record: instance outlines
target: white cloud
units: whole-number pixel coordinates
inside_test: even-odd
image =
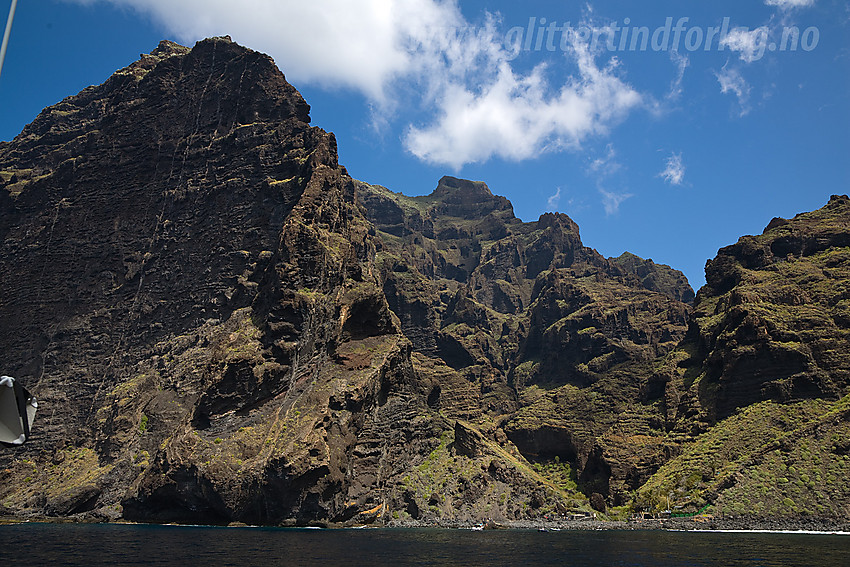
[[[667,159],[665,169],[658,175],[661,177],[667,182],[672,185],[681,185],[684,179],[685,171],[681,153],[677,154],[673,154]]]
[[[616,75],[616,58],[600,68],[590,52],[576,41],[565,56],[578,65],[578,73],[561,85],[549,85],[543,64],[529,72],[519,72],[511,64],[512,54],[505,49],[496,17],[486,14],[483,25],[471,26],[461,13],[456,0],[324,0],[317,2],[265,0],[75,0],[81,3],[105,2],[133,9],[150,17],[186,44],[214,35],[229,35],[237,42],[271,55],[291,82],[360,91],[382,119],[400,108],[419,108],[425,121],[407,128],[404,140],[407,149],[423,161],[455,167],[496,157],[511,160],[526,160],[543,152],[576,149],[587,136],[601,134],[641,103],[641,96]]]
[[[810,6],[814,4],[815,0],[764,0],[765,5],[772,6],[776,6],[784,10],[801,7],[806,7]]]
[[[751,88],[742,76],[738,70],[729,67],[727,63],[716,76],[721,87],[721,92],[725,94],[732,93],[736,95],[741,110],[739,115],[744,116],[749,112],[749,99]]]
[[[547,206],[549,211],[557,211],[560,202],[561,194],[561,189],[562,188],[558,187],[555,193],[547,199]]]
[[[762,26],[751,31],[743,28],[738,28],[734,29],[726,36],[721,40],[721,45],[727,47],[733,51],[740,52],[740,59],[748,63],[759,60],[763,57],[768,45],[769,29],[767,26]]]
[[[516,74],[505,60],[499,65],[497,75],[478,89],[455,83],[448,86],[439,102],[439,117],[436,123],[422,128],[410,127],[404,142],[410,151],[424,161],[452,166],[456,169],[467,163],[483,162],[493,157],[516,161],[537,157],[543,152],[579,148],[583,140],[589,136],[606,132],[608,128],[641,103],[641,95],[615,75],[616,59],[604,68],[599,68],[587,47],[574,42],[571,54],[578,63],[579,75],[554,92],[544,77],[545,66],[540,65],[527,75]]]
[[[619,211],[620,204],[627,199],[633,196],[631,193],[616,193],[607,191],[599,187],[599,191],[602,196],[602,203],[607,216],[615,214]]]

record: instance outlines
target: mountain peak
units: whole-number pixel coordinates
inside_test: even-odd
[[[245,126],[259,124],[310,124],[309,106],[297,90],[289,84],[271,57],[234,43],[227,38],[211,38],[197,42],[192,49],[170,41],[163,41],[149,54],[142,54],[139,60],[117,71],[100,85],[87,88],[43,110],[18,136],[17,152],[26,152],[37,144],[54,144],[60,154],[65,143],[93,131],[103,132],[107,136],[126,136],[128,143],[137,144],[148,138],[161,146],[183,140],[197,140],[204,135],[220,137]],[[34,158],[50,161],[59,157],[42,149]],[[120,115],[123,121],[114,120]]]
[[[454,194],[458,192],[462,192],[469,196],[481,196],[492,197],[493,195],[486,183],[481,181],[475,181],[452,177],[446,175],[439,180],[437,188],[432,192],[432,196],[437,196]]]
[[[437,186],[431,194],[424,199],[438,202],[433,206],[436,214],[463,218],[465,219],[482,218],[492,213],[498,213],[507,218],[514,218],[513,207],[509,200],[503,196],[493,195],[486,183],[479,181],[466,180],[444,175],[439,181]]]
[[[190,48],[169,40],[161,40],[158,45],[149,55],[161,58],[177,55],[184,55],[192,50]],[[142,57],[144,57],[143,53]]]

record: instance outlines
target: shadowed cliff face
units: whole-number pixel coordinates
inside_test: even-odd
[[[754,485],[733,480],[780,466],[774,454],[797,455],[779,441],[789,435],[821,460],[825,479],[843,472],[846,447],[839,440],[847,422],[844,300],[847,198],[835,198],[821,211],[773,222],[765,233],[724,249],[707,267],[708,284],[696,298],[680,271],[627,254],[608,260],[581,242],[578,226],[566,215],[547,213],[532,223],[516,219],[510,202],[478,182],[443,177],[429,196],[410,197],[352,179],[338,163],[334,136],[309,124],[309,107],[268,57],[217,37],[187,48],[168,42],[98,85],[44,110],[13,142],[0,142],[0,351],[4,352],[3,373],[15,376],[37,395],[41,407],[30,443],[0,452],[0,511],[19,516],[68,516],[162,522],[349,525],[398,520],[520,519],[624,505],[658,508],[662,493],[722,507],[740,503],[729,495]],[[740,441],[740,455],[719,454],[717,438]],[[847,494],[837,494],[829,513],[839,515]]]

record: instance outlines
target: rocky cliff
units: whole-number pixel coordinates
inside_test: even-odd
[[[681,438],[680,452],[638,491],[638,498],[648,505],[672,494],[674,500],[700,507],[710,505],[715,512],[734,516],[850,518],[850,491],[843,480],[850,472],[850,412],[848,286],[850,282],[850,199],[846,196],[832,196],[824,208],[789,219],[774,218],[761,235],[742,237],[736,244],[723,248],[706,266],[707,285],[699,291],[686,339],[668,358],[658,395],[670,423],[671,436]]]
[[[338,163],[334,135],[310,125],[309,107],[268,57],[216,37],[187,48],[167,42],[105,81],[44,110],[13,142],[0,142],[0,343],[4,373],[16,376],[39,397],[40,409],[32,439],[24,447],[0,449],[0,511],[19,516],[68,516],[162,522],[281,524],[355,524],[412,520],[522,519],[596,510],[615,516],[659,506],[663,495],[690,507],[708,504],[735,514],[775,513],[787,496],[758,512],[739,495],[767,470],[817,458],[821,467],[781,478],[815,488],[786,494],[800,514],[848,517],[848,494],[831,485],[847,464],[847,380],[844,254],[850,258],[847,198],[835,198],[821,211],[773,222],[765,233],[724,249],[707,267],[708,284],[696,297],[681,272],[629,254],[607,259],[581,243],[578,226],[566,215],[549,213],[525,223],[483,183],[443,177],[429,196],[411,197],[352,179]],[[743,448],[726,454],[732,436]]]
[[[15,482],[3,483],[5,507],[60,515],[95,509],[105,516],[140,520],[269,523],[347,519],[381,501],[385,463],[393,451],[427,452],[441,429],[424,414],[406,344],[384,299],[370,260],[376,244],[355,204],[355,184],[338,164],[334,136],[309,125],[309,107],[267,57],[223,39],[211,39],[189,49],[166,42],[105,82],[47,109],[12,142],[0,148],[3,173],[2,344],[7,371],[28,380],[41,401],[38,432],[23,451],[2,457]]]

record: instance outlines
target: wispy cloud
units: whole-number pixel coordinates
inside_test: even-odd
[[[739,59],[749,65],[764,58],[766,54],[776,50],[779,36],[784,44],[788,27],[793,25],[794,9],[812,6],[816,0],[764,0],[765,5],[777,7],[781,12],[779,16],[772,14],[766,23],[751,30],[745,27],[734,28],[720,40],[720,46],[738,53]],[[750,100],[751,88],[742,75],[739,68],[731,67],[728,60],[721,71],[715,73],[723,94],[735,93],[740,109],[740,116],[746,115],[750,110]],[[765,93],[764,97],[769,97],[771,93]],[[776,40],[771,43],[771,36]]]
[[[618,212],[621,203],[634,195],[623,191],[619,192],[607,191],[604,187],[622,183],[622,176],[618,174],[623,166],[617,159],[617,153],[612,143],[608,143],[604,153],[589,161],[586,172],[590,178],[595,179],[596,186],[601,198],[601,202],[608,217]]]
[[[613,175],[620,170],[621,165],[616,158],[616,152],[612,144],[608,143],[605,154],[590,161],[588,168],[589,173],[592,173],[600,181]]]
[[[765,5],[771,6],[775,6],[786,10],[795,8],[812,6],[815,2],[815,0],[764,0]]]
[[[678,186],[683,183],[685,174],[685,166],[684,166],[681,153],[677,154],[675,153],[666,159],[666,168],[658,175],[661,177],[669,184]]]
[[[732,93],[737,97],[741,116],[746,115],[750,111],[749,102],[751,88],[737,69],[730,67],[728,62],[721,70],[715,74],[721,87],[721,92],[725,94]]]
[[[677,73],[676,77],[671,84],[667,99],[673,101],[679,99],[683,91],[683,85],[682,87],[685,72],[690,63],[689,57],[685,54],[681,54],[676,50],[671,50],[670,55],[671,59],[677,68]]]
[[[618,193],[606,191],[605,189],[599,188],[599,191],[602,196],[602,202],[606,215],[610,216],[619,212],[619,208],[622,202],[634,195],[627,193]]]
[[[561,195],[561,187],[557,187],[556,192],[547,199],[547,206],[549,211],[557,211],[560,203]]]

